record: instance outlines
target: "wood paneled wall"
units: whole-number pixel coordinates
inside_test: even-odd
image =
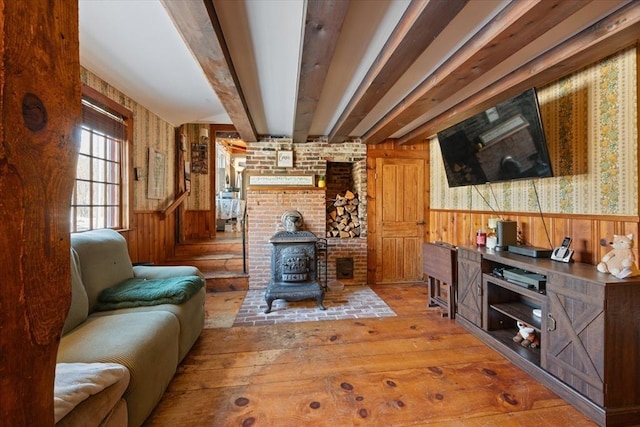
[[[173,256],[175,247],[175,214],[170,215],[164,219],[162,219],[159,211],[138,211],[133,214],[131,223],[134,224],[130,229],[120,232],[126,238],[132,262],[151,262],[155,264],[163,264],[165,261]]]
[[[533,213],[495,212],[438,210],[431,209],[429,220],[429,241],[444,241],[457,245],[474,246],[476,231],[480,229],[487,231],[488,218],[499,217],[506,220],[517,221],[519,237],[526,244],[545,248],[549,248],[549,241],[547,237],[547,230],[552,247],[559,246],[564,236],[573,236],[572,247],[575,251],[573,259],[577,262],[592,264],[597,264],[603,255],[609,251],[608,247],[601,246],[600,239],[611,241],[613,234],[625,234],[632,233],[635,240],[639,239],[639,218],[632,216],[601,216],[550,214],[544,214],[542,219],[540,214]],[[636,241],[636,254],[638,245]]]
[[[487,230],[488,219],[494,217],[517,221],[519,236],[525,244],[548,248],[547,231],[552,246],[557,246],[566,235],[572,236],[573,240],[572,247],[575,251],[574,261],[596,265],[609,249],[600,245],[601,239],[611,240],[613,234],[633,234],[635,240],[640,239],[640,218],[632,216],[599,216],[552,214],[543,214],[544,222],[539,213],[494,212],[488,211],[454,211],[431,209],[429,215],[427,241],[444,241],[457,245],[475,245],[475,234],[478,229]],[[150,262],[161,264],[174,255],[175,246],[175,214],[163,220],[157,211],[134,212],[134,227],[121,233],[127,238],[132,262]],[[209,238],[211,234],[215,234],[215,224],[211,223],[210,211],[185,211],[185,229],[187,238]],[[636,253],[640,244],[636,243]],[[376,248],[369,246],[370,251]]]
[[[183,216],[184,220],[183,223],[184,227],[183,227],[185,239],[206,239],[215,237],[216,229],[216,225],[211,210],[185,210]]]

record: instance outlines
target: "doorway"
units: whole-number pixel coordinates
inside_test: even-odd
[[[246,166],[246,144],[235,130],[214,129],[214,172],[212,176],[211,189],[212,193],[214,222],[217,236],[232,236],[226,233],[240,233],[242,229],[246,207],[246,181],[244,177],[244,173]]]

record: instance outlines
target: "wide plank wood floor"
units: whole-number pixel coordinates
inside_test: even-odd
[[[427,309],[427,291],[424,285],[381,285],[372,287],[399,316],[391,318],[327,321],[248,327],[231,327],[245,292],[207,294],[207,328],[181,365],[162,400],[147,421],[146,426],[510,426],[595,426],[579,412],[451,321],[441,317],[439,309]]]

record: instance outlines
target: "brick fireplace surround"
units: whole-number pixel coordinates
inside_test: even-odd
[[[327,188],[310,187],[281,187],[273,188],[249,187],[247,193],[248,261],[249,289],[265,289],[270,279],[271,245],[268,241],[277,231],[283,231],[281,216],[286,210],[297,210],[302,214],[304,222],[303,230],[307,230],[313,233],[319,238],[326,238],[326,212],[327,200],[335,198],[339,184],[331,184],[331,177],[327,173],[327,163],[351,163],[351,188],[345,188],[340,191],[350,190],[358,194],[361,203],[358,210],[361,226],[361,235],[356,238],[327,238],[328,247],[327,278],[329,282],[336,280],[336,258],[353,258],[353,279],[340,279],[346,285],[365,285],[367,277],[366,166],[366,145],[359,142],[350,142],[339,144],[329,144],[323,141],[295,144],[289,139],[273,139],[268,141],[248,144],[247,153],[247,172],[252,175],[285,174],[290,175],[299,174],[326,175],[328,182]],[[278,150],[294,150],[294,168],[277,168],[276,163],[276,154]],[[321,265],[320,278],[324,278],[324,269]]]

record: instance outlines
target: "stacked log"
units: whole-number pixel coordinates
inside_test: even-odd
[[[343,195],[337,194],[335,200],[327,209],[327,237],[351,238],[360,236],[360,221],[358,215],[359,200],[357,195],[352,192],[347,190]]]

